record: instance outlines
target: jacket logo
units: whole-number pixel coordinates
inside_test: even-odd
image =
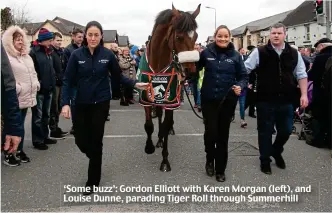
[[[215,58],[208,58],[206,59],[210,61],[215,60]]]
[[[84,61],[78,61],[79,64],[84,64],[86,62]]]
[[[225,61],[231,64],[235,63],[234,62],[234,61],[230,59],[226,59]]]
[[[109,60],[107,59],[103,59],[99,60],[99,63],[101,63],[105,64],[109,62]]]

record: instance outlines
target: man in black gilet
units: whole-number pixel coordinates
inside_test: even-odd
[[[285,169],[286,165],[282,155],[284,145],[288,140],[292,132],[293,120],[293,102],[296,92],[297,86],[294,77],[297,79],[301,92],[300,104],[302,108],[308,106],[307,87],[307,77],[305,65],[299,52],[291,47],[288,43],[284,41],[286,36],[286,28],[282,23],[277,23],[271,27],[270,35],[270,39],[267,45],[257,48],[250,54],[249,58],[245,61],[245,65],[249,72],[256,68],[257,78],[257,110],[258,140],[260,153],[261,171],[266,174],[271,174],[270,155],[275,159],[277,167]],[[272,145],[272,134],[276,125],[277,133],[274,143]]]

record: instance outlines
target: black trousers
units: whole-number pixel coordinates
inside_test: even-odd
[[[245,111],[249,106],[249,113],[248,111],[249,116],[251,116],[255,114],[256,99],[257,93],[252,90],[253,89],[248,89],[247,92],[245,107]]]
[[[102,155],[103,140],[105,123],[109,110],[110,104],[109,100],[101,103],[84,105],[82,104],[76,104],[76,116],[74,121],[75,141],[76,144],[82,153],[86,154],[89,159],[88,178],[87,185],[99,185],[101,177]]]
[[[121,85],[121,101],[123,101],[132,100],[133,98],[133,88],[125,86],[126,85]]]
[[[202,101],[202,110],[204,121],[205,126],[204,141],[206,156],[207,161],[211,162],[211,161],[215,160],[215,166],[216,174],[224,174],[227,165],[228,157],[228,148],[229,132],[231,120],[235,110],[238,99],[234,98],[227,98],[221,106],[220,101],[210,102]]]
[[[51,132],[55,132],[58,130],[59,116],[61,111],[61,107],[60,107],[62,88],[58,86],[56,86],[56,88],[53,93],[52,99],[50,112],[50,116],[49,127]]]

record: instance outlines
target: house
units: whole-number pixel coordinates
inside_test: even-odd
[[[232,38],[231,38],[234,45],[236,49],[240,49],[238,48],[243,47],[245,48],[251,45],[256,46],[258,45],[267,43],[269,34],[269,28],[273,25],[279,22],[282,22],[292,10],[288,11],[271,16],[250,22],[232,30],[231,29]]]
[[[215,41],[214,36],[208,36],[207,41],[206,39],[206,44],[209,44]]]
[[[118,43],[119,47],[128,47],[130,43],[129,41],[129,37],[127,36],[119,36],[119,38]]]
[[[287,38],[286,40],[290,43],[300,47],[312,47],[320,39],[326,36],[326,27],[318,25],[316,19],[316,14],[312,11],[314,11],[315,7],[311,1],[305,1],[294,10],[283,20],[283,24],[287,27]]]
[[[62,18],[60,17],[56,17],[52,20],[47,20],[44,22],[34,23],[30,23],[24,24],[21,26],[26,32],[29,40],[32,41],[37,39],[39,31],[41,28],[45,28],[52,32],[58,32],[62,34],[63,38],[62,46],[65,47],[70,44],[71,40],[71,33],[75,28],[79,28],[83,30],[84,30],[84,26],[81,25]]]
[[[104,39],[104,45],[106,48],[110,48],[111,43],[118,43],[119,38],[117,37],[119,37],[117,31],[118,30],[104,30],[103,41]]]
[[[23,24],[21,27],[26,31],[28,38],[30,41],[37,40],[39,31],[41,28],[45,28],[52,32],[58,32],[62,34],[63,38],[62,47],[66,47],[70,44],[72,39],[71,36],[72,31],[76,28],[78,28],[84,31],[85,30],[85,26],[79,24],[68,20],[57,16],[52,20],[47,20],[44,22]],[[110,44],[114,42],[118,43],[118,35],[117,30],[104,30],[104,46],[108,48],[110,48]],[[129,40],[128,38],[127,36],[127,40]]]

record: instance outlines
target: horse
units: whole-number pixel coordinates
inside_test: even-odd
[[[145,53],[146,60],[151,70],[154,70],[155,73],[162,73],[165,68],[173,65],[178,77],[177,80],[196,72],[195,62],[199,61],[199,53],[193,49],[198,36],[196,32],[197,26],[196,18],[200,12],[200,8],[201,4],[200,3],[194,12],[186,12],[177,10],[172,3],[172,9],[167,9],[161,12],[157,15],[150,39]],[[162,147],[162,155],[163,159],[160,166],[160,170],[164,172],[168,172],[172,170],[168,158],[168,134],[175,134],[173,127],[174,122],[173,117],[173,110],[162,106],[154,105],[155,106],[158,119],[159,130],[158,135],[158,141],[156,145],[157,148]],[[152,110],[152,106],[144,106],[145,114],[145,120],[144,128],[147,135],[145,150],[146,154],[151,154],[155,152],[155,147],[151,137],[154,131],[154,126],[151,114]],[[163,111],[165,111],[164,121],[162,122]],[[177,98],[179,99],[180,94],[177,90]],[[153,87],[150,93],[153,93]],[[160,92],[164,90],[157,90]],[[180,108],[180,101],[178,106]]]

